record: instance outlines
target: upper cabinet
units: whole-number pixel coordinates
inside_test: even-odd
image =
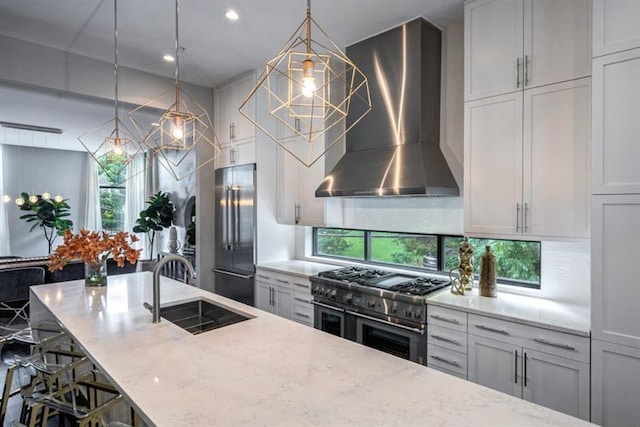
[[[523,237],[555,237],[588,238],[590,229],[589,200],[590,104],[590,79],[587,78],[465,103],[465,232],[480,235],[495,235]]]
[[[223,86],[215,89],[214,94],[214,126],[223,152],[216,160],[216,168],[251,163],[255,163],[255,140],[256,130],[254,124],[239,112],[239,108],[255,84],[255,73],[250,73]],[[246,110],[255,112],[255,102],[252,98]]]
[[[591,74],[591,1],[523,0],[475,0],[465,4],[465,100],[469,101],[588,76]]]
[[[640,47],[640,1],[634,0],[593,0],[593,56],[596,57],[626,50]]]

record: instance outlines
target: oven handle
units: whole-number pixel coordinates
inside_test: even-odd
[[[346,310],[345,312],[352,315],[379,323],[391,326],[396,327],[423,335],[424,335],[425,331],[424,329],[413,328],[391,322],[386,321],[373,317],[365,315],[352,311]]]
[[[345,310],[337,307],[321,303],[312,300],[311,303],[312,304],[321,307],[329,309],[343,313],[345,313]]]

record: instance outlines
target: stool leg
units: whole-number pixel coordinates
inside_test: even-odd
[[[10,366],[7,371],[0,407],[0,424],[4,423],[4,421],[6,414],[9,400],[11,396],[11,391],[14,375],[17,368],[16,366]]]

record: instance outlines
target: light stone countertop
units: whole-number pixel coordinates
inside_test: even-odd
[[[255,267],[272,271],[296,275],[305,278],[318,274],[320,272],[340,268],[343,266],[337,265],[325,264],[300,260],[288,260],[284,261],[280,261],[259,264]]]
[[[427,299],[427,305],[436,305],[515,322],[573,334],[588,337],[590,336],[590,307],[538,298],[500,292],[496,298],[482,297],[478,295],[478,289],[474,288],[471,294],[467,294],[463,296],[451,294],[450,289],[440,291]]]
[[[151,301],[152,273],[146,272],[110,277],[106,290],[85,289],[83,280],[31,287],[32,319],[36,321],[52,315],[61,323],[150,425],[165,426],[341,426],[401,425],[406,426],[482,426],[588,425],[583,421],[525,401],[322,332],[184,284],[163,278],[161,284],[162,303],[193,300],[199,296],[256,317],[249,320],[194,336],[165,320],[158,324],[151,324],[151,314],[141,306],[144,301]]]

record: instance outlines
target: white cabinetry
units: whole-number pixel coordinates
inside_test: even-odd
[[[586,420],[590,417],[590,403],[589,338],[543,329],[477,315],[470,314],[468,321],[469,325],[468,346],[468,376],[470,380],[480,384]]]
[[[599,56],[640,47],[640,2],[636,0],[593,0],[593,56]]]
[[[214,90],[214,107],[215,115],[214,126],[223,152],[216,160],[216,168],[224,167],[255,162],[255,125],[239,113],[239,108],[255,84],[255,74],[251,73]],[[255,101],[252,100],[245,110],[255,113]]]
[[[638,426],[640,421],[640,406],[638,398],[640,394],[640,348],[633,348],[596,340],[592,340],[592,422],[605,426]]]
[[[467,313],[437,306],[427,305],[427,365],[438,370],[466,379],[467,377]]]
[[[308,277],[275,272],[266,269],[256,268],[256,307],[261,309],[292,320],[308,326],[313,327],[313,308],[311,304],[311,285]]]
[[[585,238],[589,236],[589,179],[588,174],[590,138],[590,79],[587,78],[465,103],[465,232],[482,235],[514,235]]]
[[[473,100],[583,77],[591,75],[591,1],[513,0],[477,0],[465,3],[465,101]]]
[[[640,193],[640,48],[627,51],[597,58],[593,62],[593,166],[593,194]],[[636,21],[636,27],[640,29],[640,21]],[[640,2],[636,3],[640,9]]]

